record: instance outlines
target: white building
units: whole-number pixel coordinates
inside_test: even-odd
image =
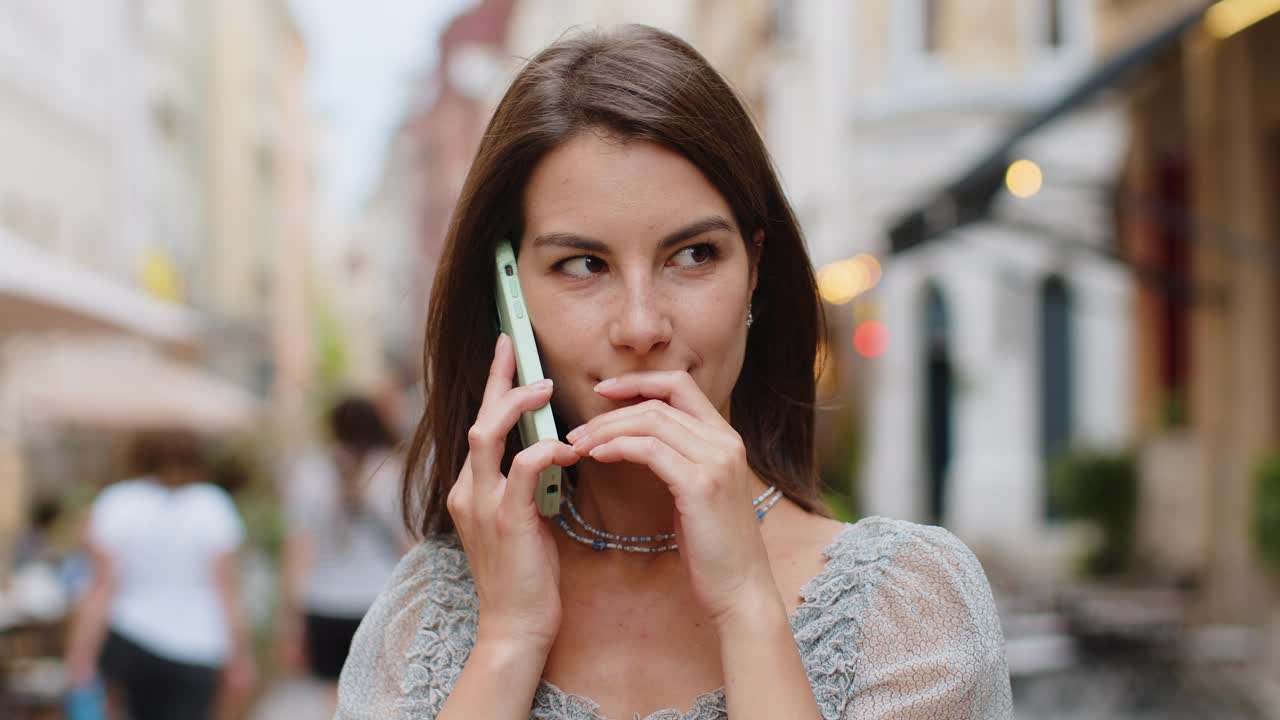
[[[1046,469],[1056,453],[1075,447],[1121,448],[1130,441],[1130,279],[1126,269],[1106,257],[1115,230],[1107,192],[1118,177],[1127,136],[1122,106],[1108,101],[1075,110],[1000,152],[991,151],[1021,120],[1063,93],[1097,58],[1095,3],[1091,0],[973,3],[869,0],[860,4],[853,97],[853,251],[864,237],[880,241],[885,274],[880,288],[861,301],[886,325],[891,339],[883,356],[864,365],[866,457],[861,472],[862,511],[946,525],[980,552],[1020,571],[1054,576],[1068,571],[1077,546],[1047,504]],[[917,221],[950,226],[967,207],[931,200],[965,173],[988,179],[996,198],[984,217],[925,244],[890,255],[886,232],[919,206],[929,208]],[[1028,178],[1029,199],[1019,199],[1001,186],[1011,160],[1033,160],[1043,179]]]
[[[18,0],[0,4],[0,181],[0,565],[6,540],[20,519],[33,484],[43,479],[74,479],[76,449],[58,441],[61,424],[122,427],[134,422],[241,421],[251,409],[252,398],[180,361],[194,357],[207,324],[186,302],[188,280],[199,267],[204,240],[203,67],[199,4],[193,0],[103,1],[84,4]],[[119,369],[141,365],[121,358],[144,360],[153,371],[143,378]],[[216,406],[211,414],[178,418],[171,410]]]

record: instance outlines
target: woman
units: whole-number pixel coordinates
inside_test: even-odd
[[[847,526],[826,518],[820,504],[813,440],[814,363],[821,327],[820,304],[799,229],[743,104],[697,52],[670,34],[638,25],[609,34],[590,33],[559,41],[525,65],[495,111],[461,195],[434,287],[426,344],[430,400],[409,455],[405,498],[425,539],[404,561],[362,625],[340,683],[339,718],[725,718],[995,718],[1010,716],[1010,692],[1000,629],[983,571],[969,550],[945,530],[874,518]],[[495,337],[489,305],[493,244],[505,235],[517,245],[519,279],[550,383],[513,388],[513,354],[509,340]],[[537,473],[553,463],[567,468],[572,504],[554,523],[538,517],[532,500]],[[519,415],[551,401],[566,442],[548,440],[522,450],[513,429]],[[435,454],[425,483],[412,472],[428,451]]]
[[[289,479],[289,530],[284,553],[284,611],[277,651],[286,666],[305,666],[310,675],[334,687],[360,621],[386,583],[409,543],[400,518],[397,484],[401,466],[390,453],[395,441],[374,404],[364,397],[349,396],[334,404],[327,417],[333,442],[329,451],[306,455],[296,463]]]
[[[66,661],[72,688],[88,688],[100,668],[113,704],[122,705],[132,720],[200,720],[211,717],[221,678],[231,694],[241,694],[252,686],[256,672],[247,631],[239,613],[237,555],[245,531],[233,503],[224,490],[203,481],[203,467],[196,439],[184,431],[157,431],[140,434],[135,447],[135,464],[141,475],[109,486],[98,495],[91,509],[85,542],[93,564],[93,578],[72,623]]]

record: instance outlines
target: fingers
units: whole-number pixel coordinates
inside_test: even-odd
[[[505,450],[507,437],[523,413],[543,407],[550,399],[552,392],[552,381],[547,379],[525,386],[511,387],[514,359],[509,339],[503,334],[499,340],[482,404],[475,422],[468,432],[471,465],[475,483],[482,488],[492,487],[500,476],[500,465]]]
[[[658,438],[651,436],[628,436],[618,437],[596,447],[592,452],[593,459],[602,462],[616,462],[625,461],[647,466],[662,480],[667,483],[673,495],[679,499],[682,495],[682,487],[685,481],[694,475],[695,465]]]
[[[568,466],[577,463],[581,457],[569,445],[553,439],[544,439],[521,451],[515,456],[507,476],[507,484],[501,500],[502,512],[509,517],[517,517],[519,512],[535,512],[534,495],[537,486],[539,474],[551,465]]]
[[[481,405],[482,408],[493,403],[507,391],[511,389],[515,370],[514,354],[511,349],[511,340],[505,333],[499,333]]]
[[[626,374],[603,381],[595,387],[595,392],[612,399],[624,399],[637,396],[662,400],[679,410],[715,427],[730,427],[687,371],[653,371]]]
[[[589,454],[593,448],[624,435],[655,437],[692,462],[706,462],[715,459],[715,451],[723,443],[720,438],[710,436],[706,425],[660,400],[652,400],[632,407],[624,408],[602,415],[571,433],[574,441],[573,449],[579,454]]]

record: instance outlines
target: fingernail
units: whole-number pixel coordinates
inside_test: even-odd
[[[533,387],[539,390],[547,389],[551,387],[553,383],[551,379],[547,378],[538,381],[533,384]]]
[[[574,443],[580,434],[581,436],[583,426],[578,426],[570,431],[566,436],[570,443]]]
[[[505,333],[499,333],[495,346],[495,350],[502,347],[504,340],[506,337]]]
[[[595,386],[594,389],[596,391],[606,390],[616,384],[616,379],[611,378],[602,381]]]

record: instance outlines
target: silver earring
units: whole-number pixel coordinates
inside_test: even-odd
[[[752,325],[754,320],[752,312],[751,306],[749,305],[748,311],[746,319],[746,325],[749,329]]]

